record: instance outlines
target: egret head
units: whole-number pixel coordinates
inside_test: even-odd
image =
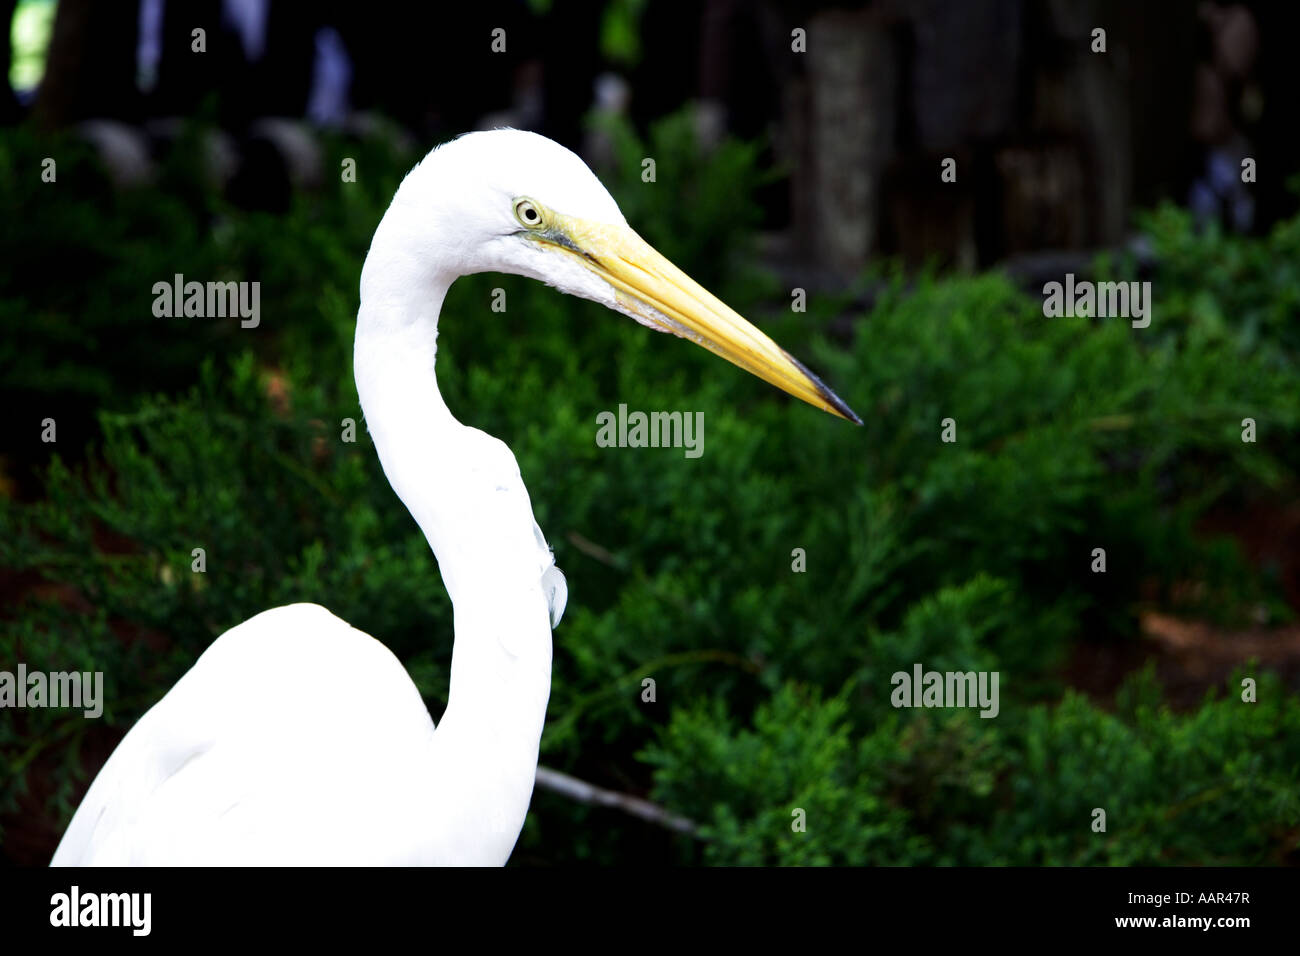
[[[860,425],[854,412],[813,374],[765,335],[659,254],[629,227],[610,194],[577,155],[551,140],[534,133],[505,129],[467,134],[436,149],[406,178],[393,204],[403,210],[408,240],[435,236],[438,248],[430,250],[446,268],[460,274],[494,271],[530,276],[568,293],[593,300],[648,327],[686,338],[808,403]]]

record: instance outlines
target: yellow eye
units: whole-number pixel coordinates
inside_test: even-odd
[[[514,212],[517,219],[525,228],[534,229],[540,228],[543,224],[543,216],[538,206],[528,199],[521,199],[516,201],[514,208]]]

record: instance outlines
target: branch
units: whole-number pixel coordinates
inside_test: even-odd
[[[646,821],[686,835],[697,835],[698,825],[687,819],[673,814],[661,807],[646,800],[596,786],[555,770],[538,765],[535,782],[538,786],[585,804],[615,808]]]

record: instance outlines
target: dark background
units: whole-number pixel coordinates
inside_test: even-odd
[[[45,80],[29,114],[44,129],[109,117],[142,129],[156,154],[165,118],[191,116],[215,102],[215,119],[237,140],[244,163],[257,162],[260,145],[251,129],[258,118],[306,115],[319,30],[335,30],[352,65],[347,104],[394,118],[422,145],[492,122],[534,129],[578,150],[602,74],[622,78],[618,108],[640,126],[691,101],[707,134],[763,139],[783,174],[764,194],[765,226],[788,234],[789,256],[816,254],[836,275],[852,275],[878,253],[978,267],[1046,249],[1091,249],[1124,241],[1135,209],[1168,199],[1186,203],[1214,148],[1253,155],[1261,169],[1248,228],[1263,231],[1295,207],[1285,179],[1298,168],[1291,101],[1300,73],[1285,45],[1300,25],[1300,12],[1286,3],[1024,3],[1013,0],[846,4],[713,0],[697,4],[642,0],[452,4],[269,4],[253,59],[217,0],[161,5],[161,45],[151,86],[140,89],[139,3],[60,3]],[[960,162],[959,202],[934,203],[929,171],[949,155]],[[789,56],[794,27],[805,29],[816,57]],[[190,54],[190,32],[207,29],[208,55]],[[1104,23],[1108,53],[1091,53],[1090,30]],[[494,28],[506,30],[507,51],[491,52]],[[10,97],[3,115],[12,123],[27,113]]]

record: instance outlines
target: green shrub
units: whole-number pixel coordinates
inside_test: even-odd
[[[706,826],[707,841],[668,836],[630,819],[539,794],[515,858],[522,862],[661,860],[730,863],[1278,863],[1294,852],[1298,702],[1277,680],[1263,679],[1256,706],[1228,694],[1184,715],[1168,711],[1148,678],[1134,682],[1114,714],[1063,688],[1062,666],[1078,643],[1136,641],[1138,610],[1151,605],[1232,623],[1289,616],[1276,578],[1252,570],[1234,544],[1196,531],[1209,507],[1255,495],[1293,495],[1300,399],[1294,386],[1294,266],[1295,222],[1260,240],[1193,235],[1186,218],[1165,210],[1153,223],[1161,264],[1151,336],[1118,321],[1052,319],[1000,274],[943,279],[878,271],[879,298],[847,346],[820,334],[845,300],[813,298],[808,314],[771,316],[763,325],[835,386],[866,421],[860,430],[793,401],[699,349],[523,279],[478,275],[455,283],[440,323],[439,384],[454,414],[510,443],[571,591],[557,644],[543,761],[603,785],[649,794]],[[0,498],[0,566],[30,584],[4,613],[0,661],[105,670],[108,704],[100,729],[54,710],[0,720],[0,809],[10,825],[37,766],[55,782],[47,812],[66,822],[93,734],[124,731],[225,628],[271,605],[314,600],[386,642],[407,666],[437,719],[446,700],[451,612],[425,541],[385,482],[361,420],[349,364],[360,261],[402,166],[378,152],[360,165],[362,181],[303,198],[285,218],[237,212],[204,193],[112,199],[107,209],[60,197],[47,206],[11,184],[7,198],[45,216],[35,243],[45,257],[85,244],[75,282],[27,282],[19,242],[10,242],[0,318],[9,330],[40,314],[32,342],[0,353],[6,394],[36,410],[59,397],[96,422],[92,450],[42,462],[28,437],[12,454],[40,465],[40,499]],[[700,156],[680,116],[654,127],[644,143],[627,130],[611,187],[637,231],[748,314],[784,309],[785,294],[734,256],[755,221],[756,150],[736,143]],[[259,334],[159,328],[132,291],[188,271],[265,281]],[[894,710],[889,675],[918,661],[928,669],[1000,671],[1001,715]],[[595,446],[596,415],[619,406],[705,413],[705,455],[687,460],[679,449],[612,450]],[[1213,331],[1216,320],[1253,315],[1254,333]],[[1240,442],[1242,418],[1260,421],[1259,443]],[[642,155],[658,158],[657,183],[640,181]],[[154,219],[153,231],[120,212],[132,202]],[[1091,573],[1092,548],[1107,549],[1107,574]],[[206,548],[207,573],[190,572],[192,548]],[[1096,806],[1108,811],[1107,834],[1089,830]],[[939,441],[943,418],[956,420],[957,442]],[[343,418],[358,422],[356,443],[340,441]],[[36,145],[10,144],[0,156],[35,155]],[[508,311],[490,311],[495,287],[506,289]],[[62,349],[86,321],[86,347]],[[793,549],[805,549],[807,572],[792,572]],[[109,304],[87,318],[100,282]],[[806,811],[806,832],[791,831],[794,808]],[[644,678],[656,680],[655,702],[641,700]],[[150,354],[150,335],[175,336]]]

